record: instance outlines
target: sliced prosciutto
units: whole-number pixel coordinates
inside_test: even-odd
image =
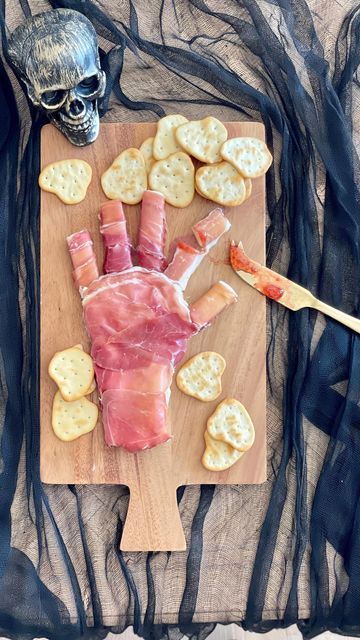
[[[164,251],[167,230],[165,212],[165,200],[163,195],[158,192],[147,190],[144,194],[141,207],[141,216],[137,250],[139,265],[147,269],[153,269],[159,271],[163,271],[166,265],[166,260],[164,255]]]
[[[175,250],[173,259],[167,268],[165,272],[168,277],[178,282],[183,290],[185,289],[191,276],[199,265],[206,254],[206,252],[195,248],[183,241],[180,241],[177,245]]]
[[[209,323],[214,316],[236,299],[236,294],[227,284],[219,283],[190,307],[184,299],[182,287],[185,271],[175,253],[173,261],[173,278],[169,277],[169,266],[165,274],[160,271],[164,265],[163,251],[165,219],[158,209],[161,205],[158,195],[148,191],[147,202],[141,220],[139,246],[152,248],[150,252],[143,251],[142,260],[148,261],[149,268],[129,266],[129,244],[124,234],[120,207],[105,206],[101,213],[102,234],[107,248],[117,247],[104,266],[112,271],[100,277],[93,269],[95,262],[90,235],[83,231],[70,237],[68,241],[75,274],[74,278],[81,291],[85,323],[92,342],[92,354],[102,410],[105,440],[109,446],[120,446],[133,453],[165,443],[170,437],[168,421],[168,405],[174,368],[184,355],[188,339]],[[202,251],[191,253],[179,245],[179,251],[191,256],[191,263]],[[146,244],[143,238],[151,238],[154,244]],[[162,226],[162,232],[156,227],[155,220]],[[117,270],[118,263],[126,265],[123,269]],[[152,212],[151,201],[156,211]]]
[[[84,319],[92,341],[92,354],[101,400],[106,443],[111,446],[121,446],[132,452],[155,446],[169,439],[166,420],[170,387],[175,365],[184,355],[188,338],[198,331],[198,325],[193,323],[179,287],[160,272],[145,270],[139,266],[122,272],[100,277],[88,287],[83,298]]]
[[[223,234],[230,229],[231,225],[229,221],[224,215],[220,208],[216,208],[209,213],[205,218],[201,220],[192,227],[193,237],[201,248],[193,246],[194,242],[186,239],[180,239],[176,246],[173,258],[169,265],[165,271],[166,275],[172,279],[179,282],[180,286],[185,289],[190,278],[208,252],[218,241]]]
[[[192,230],[197,240],[200,247],[208,249],[214,245],[220,237],[220,236],[230,229],[231,225],[229,220],[225,217],[221,208],[214,208],[205,218],[201,220],[192,227]]]
[[[130,268],[132,266],[131,255],[131,247],[128,238],[126,227],[126,221],[121,201],[115,200],[102,204],[100,212],[100,232],[103,236],[105,251],[104,272],[115,272]]]
[[[72,274],[75,285],[80,291],[90,283],[98,278],[99,273],[97,264],[93,249],[93,243],[90,234],[87,230],[82,230],[72,235],[67,238],[68,249],[71,257],[74,268]]]
[[[105,391],[102,396],[103,419],[106,443],[110,446],[122,446],[132,453],[161,444],[170,438],[166,430],[167,406],[163,393],[143,393],[131,390],[114,389]],[[159,429],[159,425],[163,425],[163,429]]]

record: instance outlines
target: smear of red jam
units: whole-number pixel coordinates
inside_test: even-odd
[[[231,263],[229,258],[222,259],[220,258],[214,258],[210,256],[209,257],[209,261],[214,264],[217,265],[224,265],[229,266]]]
[[[285,291],[284,289],[275,285],[269,284],[260,287],[257,287],[263,294],[270,298],[274,300],[278,300],[284,295]]]
[[[281,299],[285,292],[285,289],[270,282],[268,278],[267,270],[259,265],[254,264],[252,260],[248,258],[240,246],[231,245],[230,250],[230,259],[232,267],[236,270],[240,270],[257,276],[255,286],[257,289],[269,298],[277,301]],[[274,273],[274,278],[276,282],[276,277]]]
[[[198,250],[182,241],[180,241],[177,243],[177,247],[185,252],[192,254],[196,254],[200,253],[199,250]]]
[[[201,230],[197,230],[197,235],[199,239],[201,246],[202,246],[206,245],[207,236],[205,232]]]
[[[257,266],[253,264],[253,262],[247,257],[242,248],[231,244],[230,249],[230,260],[232,267],[236,270],[241,270],[251,274],[256,274],[259,270]]]

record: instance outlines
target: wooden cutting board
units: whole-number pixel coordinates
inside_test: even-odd
[[[223,394],[216,402],[204,403],[180,393],[173,381],[170,405],[170,418],[173,437],[171,441],[154,449],[134,455],[119,449],[107,447],[104,443],[101,419],[93,432],[69,443],[58,440],[51,429],[52,402],[56,387],[46,371],[53,353],[80,342],[89,351],[89,343],[83,324],[80,297],[72,282],[70,261],[65,238],[72,233],[85,227],[91,232],[98,260],[102,265],[103,249],[98,227],[99,205],[106,199],[100,186],[100,176],[122,150],[130,146],[137,147],[148,137],[155,134],[156,124],[102,124],[98,140],[86,148],[75,148],[51,125],[43,126],[41,145],[41,166],[65,158],[80,158],[87,161],[93,169],[93,177],[84,201],[76,205],[65,206],[54,194],[41,191],[41,478],[43,482],[55,484],[124,484],[130,488],[130,500],[121,546],[124,551],[181,550],[186,547],[176,500],[176,487],[189,484],[257,484],[266,481],[266,457],[265,298],[241,281],[227,263],[230,238],[242,240],[249,255],[261,263],[265,262],[265,189],[263,177],[253,181],[252,196],[241,207],[226,208],[225,212],[233,227],[204,260],[190,281],[186,294],[187,300],[194,300],[220,279],[228,283],[238,292],[239,300],[219,316],[211,327],[201,332],[190,341],[185,359],[203,350],[215,350],[224,356],[227,365],[223,378]],[[255,445],[240,461],[228,470],[220,473],[209,472],[201,464],[204,443],[203,436],[207,420],[220,400],[227,396],[235,397],[244,403],[252,418],[256,429]],[[196,195],[191,205],[184,210],[166,206],[169,240],[189,232],[194,222],[202,218],[216,205]],[[226,124],[230,136],[252,136],[264,139],[264,129],[262,123],[232,123]],[[135,245],[140,206],[124,206],[129,232]]]

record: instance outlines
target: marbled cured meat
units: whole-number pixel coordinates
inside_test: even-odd
[[[166,260],[164,255],[164,251],[167,230],[165,212],[165,200],[163,195],[159,192],[147,190],[144,194],[141,206],[141,215],[137,251],[139,265],[147,269],[153,269],[159,271],[163,271],[166,266]]]
[[[147,217],[151,217],[151,202],[157,202],[157,206],[162,206],[156,193],[154,199],[149,191],[141,222],[140,245],[152,251],[141,251],[148,268],[131,266],[129,244],[123,220],[123,213],[119,203],[109,203],[101,210],[101,229],[108,252],[104,267],[107,273],[99,278],[90,235],[85,230],[72,235],[68,240],[74,271],[74,279],[81,292],[85,322],[92,344],[91,352],[93,359],[103,416],[105,439],[108,446],[120,446],[133,453],[166,442],[170,437],[167,418],[171,383],[175,366],[184,355],[188,339],[202,328],[223,308],[235,300],[237,294],[227,285],[219,283],[190,308],[183,296],[184,268],[173,271],[173,278],[160,270],[164,267],[163,248],[163,231],[156,227],[155,219],[164,230],[164,215],[157,210],[150,225],[146,225]],[[152,237],[153,245],[147,244],[143,239]],[[174,254],[175,266],[181,264]]]
[[[201,220],[192,227],[193,234],[199,246],[195,248],[192,242],[182,239],[177,243],[173,257],[165,272],[173,280],[178,281],[182,288],[185,289],[190,278],[208,252],[218,241],[223,234],[230,229],[231,225],[229,221],[224,215],[222,209],[216,208],[209,213],[206,217]]]
[[[100,214],[100,232],[103,236],[105,252],[104,268],[105,273],[112,272],[118,272],[132,267],[131,254],[131,248],[127,233],[126,222],[121,201],[117,200],[104,203],[101,207]]]
[[[208,215],[193,226],[192,230],[198,242],[199,246],[205,249],[209,249],[218,240],[221,235],[230,229],[231,225],[229,220],[225,217],[221,208],[217,207],[211,211]]]

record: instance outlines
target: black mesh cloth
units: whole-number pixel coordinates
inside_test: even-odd
[[[78,9],[90,18],[98,34],[103,66],[109,77],[101,110],[104,121],[151,121],[165,113],[180,112],[192,119],[206,113],[225,119],[263,120],[275,162],[267,174],[267,264],[308,288],[325,301],[353,315],[360,316],[360,216],[358,143],[360,132],[359,108],[360,8],[353,0],[165,0],[153,2],[1,0],[0,133],[0,439],[0,635],[17,639],[39,637],[70,640],[84,636],[100,638],[133,624],[136,632],[146,638],[179,638],[184,633],[204,639],[217,622],[236,622],[248,630],[263,631],[296,623],[307,638],[327,629],[360,636],[360,337],[333,321],[306,309],[293,314],[273,303],[268,305],[268,481],[262,486],[188,487],[179,491],[178,500],[188,546],[187,553],[119,553],[119,546],[128,500],[127,488],[115,486],[42,486],[39,479],[39,194],[38,189],[40,116],[33,110],[6,60],[6,36],[30,14],[61,6]]]

